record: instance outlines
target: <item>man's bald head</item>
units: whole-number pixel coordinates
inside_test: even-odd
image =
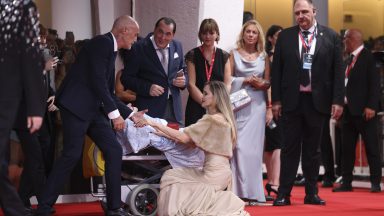
[[[114,22],[111,32],[112,32],[116,39],[119,50],[121,48],[130,49],[132,45],[137,39],[138,34],[139,30],[139,26],[137,22],[132,17],[127,15],[125,15],[118,17]]]
[[[347,53],[351,53],[364,43],[363,37],[363,33],[358,29],[350,29],[345,32],[344,39],[343,41],[345,46],[345,51],[346,49]]]
[[[114,30],[118,30],[129,26],[132,27],[137,26],[138,28],[138,24],[131,16],[125,15],[118,17],[114,22],[112,27],[112,31]]]

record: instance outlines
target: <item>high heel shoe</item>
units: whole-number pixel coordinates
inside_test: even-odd
[[[273,185],[268,183],[265,185],[265,188],[267,192],[268,196],[272,196],[270,195],[272,191],[274,193],[277,195],[278,195],[278,191],[272,187],[277,185]]]

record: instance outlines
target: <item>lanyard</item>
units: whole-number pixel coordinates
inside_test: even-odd
[[[362,50],[355,56],[354,56],[351,62],[348,66],[346,70],[346,78],[348,78],[351,70],[354,66],[355,62],[356,64],[357,59],[359,56]]]
[[[211,81],[210,80],[211,77],[214,64],[215,58],[216,49],[214,47],[214,51],[211,58],[211,62],[209,68],[208,67],[207,61],[205,60],[204,55],[204,49],[201,45],[200,48],[200,49],[202,53],[204,59],[205,65],[205,70],[207,81]]]
[[[302,47],[303,45],[307,54],[310,50],[312,45],[312,43],[316,33],[317,28],[315,28],[313,33],[311,37],[308,41],[308,43],[306,39],[305,41],[303,35],[301,31],[299,32],[299,36],[301,40],[302,43]]]

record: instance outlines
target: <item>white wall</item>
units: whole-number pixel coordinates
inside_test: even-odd
[[[212,18],[216,20],[219,26],[220,34],[220,40],[218,46],[223,49],[228,51],[234,48],[237,37],[241,29],[242,25],[243,11],[244,5],[244,1],[236,0],[200,0],[200,6],[199,23],[206,18]]]
[[[135,19],[140,23],[140,35],[144,36],[153,31],[155,22],[161,17],[166,16],[173,18],[177,24],[177,30],[175,36],[175,38],[181,41],[183,45],[184,53],[200,44],[198,37],[198,29],[201,21],[206,18],[213,18],[218,22],[220,30],[221,36],[218,46],[226,50],[231,49],[241,28],[243,10],[244,2],[240,0],[191,0],[187,1],[173,0],[135,0]]]
[[[100,34],[103,34],[110,31],[112,27],[113,23],[115,19],[114,8],[114,0],[99,0],[98,3],[99,15],[100,19],[99,20],[100,30]]]
[[[99,19],[100,29],[100,34],[103,34],[110,31],[112,27],[114,20],[118,17],[122,15],[131,15],[131,1],[129,0],[98,0],[99,13],[100,21]]]
[[[140,36],[145,37],[148,33],[153,32],[156,21],[160,18],[164,16],[173,18],[175,20],[177,28],[176,29],[175,39],[181,41],[185,52],[192,48],[196,46],[198,22],[199,4],[199,0],[179,1],[181,0],[135,0],[135,13],[134,15],[140,26]]]
[[[75,40],[81,39],[92,38],[91,6],[90,1],[78,0],[52,0],[52,28],[58,30],[59,37],[64,38],[66,31],[73,31],[75,36]]]

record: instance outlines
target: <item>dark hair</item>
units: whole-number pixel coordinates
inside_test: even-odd
[[[276,25],[272,25],[267,31],[266,36],[266,51],[268,55],[272,54],[270,53],[272,49],[272,45],[270,41],[269,42],[269,37],[273,37],[274,36],[276,32],[281,31],[283,28],[280,26]]]
[[[47,28],[46,28],[41,24],[39,24],[38,28],[39,26],[39,35],[42,36],[47,36],[48,35],[48,31]]]
[[[208,32],[216,32],[217,34],[216,42],[218,42],[220,38],[220,33],[219,28],[217,23],[214,19],[210,18],[206,18],[208,19],[205,19],[201,22],[198,34],[198,37],[201,42],[203,41],[202,39],[202,35]]]
[[[248,11],[244,11],[243,14],[243,23],[244,25],[247,21],[255,19],[254,18],[254,17],[253,13]]]
[[[158,27],[161,21],[165,21],[163,22],[167,25],[171,25],[172,23],[173,27],[173,34],[175,34],[176,30],[176,22],[171,18],[167,17],[163,17],[161,18],[157,21],[155,25],[155,30]]]

